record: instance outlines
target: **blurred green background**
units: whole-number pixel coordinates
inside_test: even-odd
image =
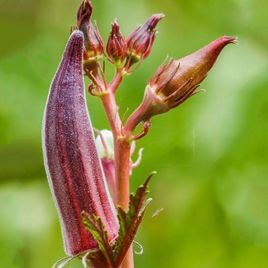
[[[145,147],[143,163],[134,173],[131,182],[133,191],[153,169],[159,172],[151,182],[151,195],[154,200],[148,211],[136,239],[144,248],[144,255],[136,255],[136,267],[203,268],[268,268],[268,18],[268,0],[186,0],[94,0],[94,16],[106,41],[110,28],[110,23],[117,16],[125,36],[154,12],[164,12],[167,16],[159,25],[159,32],[151,55],[133,75],[126,78],[118,95],[122,115],[129,107],[128,114],[137,106],[142,98],[145,85],[157,67],[168,56],[181,57],[195,50],[221,35],[234,35],[239,37],[239,45],[227,47],[201,88],[207,89],[205,94],[199,94],[168,114],[154,118],[149,135],[138,143],[138,147]],[[58,220],[49,190],[43,166],[40,138],[42,115],[50,82],[58,64],[69,33],[69,27],[75,24],[76,10],[81,1],[75,0],[0,0],[0,216],[0,268],[47,268],[64,255]],[[88,96],[88,104],[93,124],[100,129],[108,127],[99,100]],[[163,210],[157,217],[151,217],[157,209]],[[77,262],[68,267],[81,267]]]

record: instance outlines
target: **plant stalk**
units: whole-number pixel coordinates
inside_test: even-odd
[[[129,142],[124,139],[117,139],[115,142],[115,167],[117,182],[117,197],[118,205],[124,209],[124,210],[128,210],[130,191],[130,151],[131,147]],[[121,268],[134,268],[134,259],[133,254],[132,247],[130,247],[121,265]]]
[[[118,109],[114,95],[115,89],[113,88],[108,89],[106,94],[101,97],[106,114],[108,120],[112,130],[114,138],[115,162],[116,186],[116,190],[115,197],[116,195],[117,205],[126,210],[128,210],[129,199],[130,193],[130,162],[131,146],[130,142],[126,139],[124,135],[124,131],[120,117],[118,111]],[[120,267],[121,268],[134,268],[134,260],[133,256],[132,247],[130,247]]]

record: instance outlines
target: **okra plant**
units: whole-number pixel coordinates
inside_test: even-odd
[[[62,267],[74,258],[79,258],[83,267],[106,268],[134,268],[132,244],[146,208],[151,199],[147,197],[149,180],[153,174],[131,196],[129,180],[133,169],[141,163],[141,149],[137,161],[133,163],[131,157],[135,149],[135,142],[148,134],[153,116],[165,113],[181,104],[189,98],[199,92],[198,86],[205,78],[225,46],[236,41],[233,37],[224,36],[217,39],[193,53],[183,58],[166,60],[156,71],[145,88],[144,97],[137,109],[124,121],[120,118],[119,109],[116,100],[117,91],[123,79],[135,71],[150,54],[155,39],[157,23],[165,16],[161,14],[154,14],[141,26],[136,29],[126,38],[122,35],[118,21],[113,21],[111,32],[105,45],[96,24],[91,21],[92,5],[88,0],[84,0],[77,11],[77,24],[73,28],[58,68],[51,84],[44,114],[42,135],[44,160],[49,184],[58,212],[67,257],[57,262],[54,267]],[[90,120],[85,98],[85,75],[88,83],[87,91],[93,96],[100,99],[106,114],[111,130],[94,130]],[[115,75],[111,81],[107,81],[104,65],[107,61],[115,67]],[[138,126],[142,126],[140,133]],[[94,131],[97,136],[95,140]]]

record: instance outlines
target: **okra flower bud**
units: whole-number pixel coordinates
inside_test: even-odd
[[[152,116],[166,112],[180,104],[198,92],[197,88],[202,81],[206,78],[208,72],[213,66],[220,53],[225,46],[231,43],[235,43],[236,39],[232,37],[224,36],[215,40],[206,46],[191,54],[183,58],[176,60],[172,59],[160,66],[147,85],[143,101],[134,113],[129,118],[126,126],[129,131],[133,130],[140,122],[149,120]]]
[[[86,51],[86,59],[90,61],[93,60],[93,61],[100,57],[104,54],[104,45],[98,29],[96,25],[92,23],[90,19],[91,17],[93,8],[91,2],[88,0],[83,0],[83,1],[78,11],[77,16],[77,25],[78,29],[82,31],[84,34],[84,40]]]
[[[125,59],[126,57],[127,47],[125,39],[121,34],[119,25],[116,20],[112,25],[112,30],[111,32],[108,40],[106,49],[108,57],[111,62],[116,64],[120,67]]]
[[[127,39],[127,43],[128,51],[129,56],[132,57],[134,62],[139,60],[141,59],[145,59],[149,54],[151,50],[155,37],[156,32],[155,29],[158,23],[164,16],[163,14],[154,14],[141,26],[139,27],[132,33],[130,35]]]
[[[97,243],[84,227],[82,221],[81,213],[83,211],[100,217],[106,228],[110,241],[116,238],[118,230],[118,223],[114,206],[111,200],[97,153],[91,124],[86,105],[82,65],[83,57],[83,33],[80,31],[74,31],[69,40],[62,59],[51,85],[46,107],[44,115],[42,135],[44,160],[49,183],[58,210],[65,246],[65,250],[68,255],[75,255],[85,250],[97,248]]]

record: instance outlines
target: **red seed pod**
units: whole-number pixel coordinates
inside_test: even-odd
[[[82,221],[81,212],[84,211],[90,214],[99,216],[102,220],[106,228],[110,241],[116,238],[118,230],[118,223],[114,206],[111,200],[104,177],[100,161],[97,154],[92,128],[86,105],[82,65],[83,55],[83,33],[80,31],[74,31],[69,40],[62,59],[51,85],[44,115],[42,136],[44,160],[49,183],[59,214],[66,252],[69,255],[75,255],[85,250],[97,248],[97,243],[84,227]]]
[[[155,28],[160,20],[164,17],[164,14],[153,14],[142,26],[138,27],[134,32],[133,31],[127,39],[128,54],[137,59],[137,60],[142,59],[140,58],[145,59],[149,55],[155,38],[155,34],[156,34]]]
[[[118,63],[118,65],[121,65],[124,60],[125,60],[127,51],[127,47],[125,39],[121,34],[120,31],[120,27],[117,21],[115,21],[112,25],[112,30],[109,37],[106,48],[107,54],[109,58],[112,63]]]
[[[125,127],[132,131],[140,122],[149,120],[152,116],[166,112],[182,103],[191,96],[197,93],[197,89],[200,83],[206,78],[207,74],[214,64],[220,53],[225,46],[231,43],[235,43],[236,39],[233,37],[224,36],[217,39],[206,46],[191,54],[183,58],[176,60],[172,59],[160,66],[147,85],[143,101],[137,109],[130,117]]]

